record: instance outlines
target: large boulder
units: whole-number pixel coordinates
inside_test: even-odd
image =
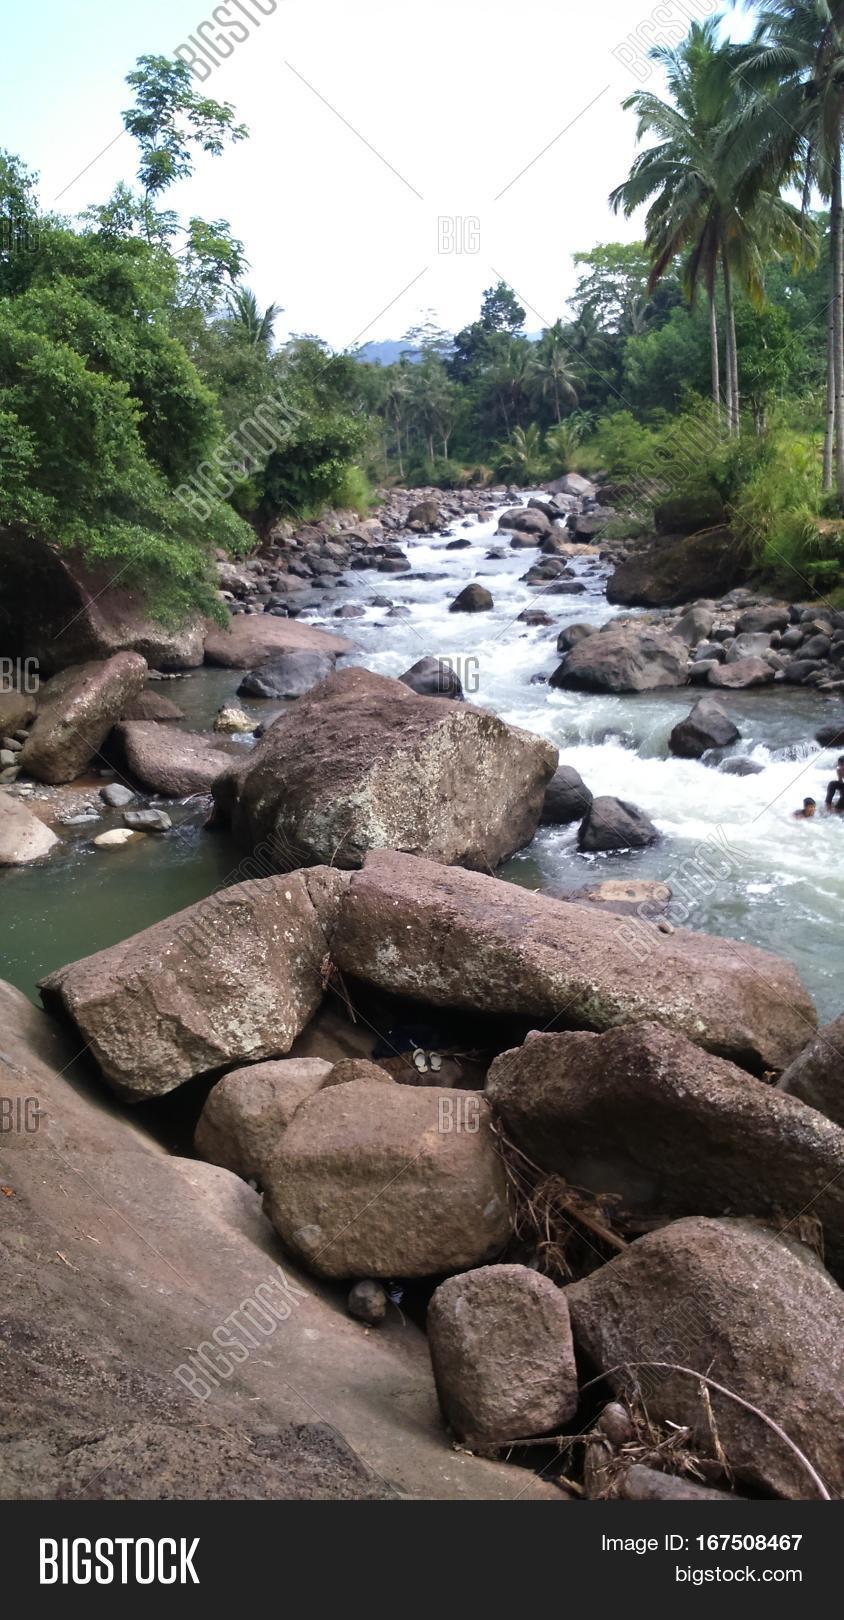
[[[552,521],[544,511],[535,507],[524,506],[509,510],[500,516],[499,523],[499,531],[514,531],[527,535],[537,536],[536,544],[552,532]]]
[[[442,518],[438,502],[432,498],[427,498],[414,504],[409,510],[407,516],[407,527],[417,532],[431,532],[441,528]]]
[[[582,820],[592,803],[593,796],[576,770],[568,766],[559,766],[547,787],[541,817],[542,825],[563,825]]]
[[[236,1063],[284,1055],[321,1003],[332,907],[344,883],[341,874],[316,871],[268,878],[229,887],[120,943],[55,971],[40,983],[45,1004],[71,1017],[111,1087],[130,1101],[167,1093],[190,1078]]]
[[[308,1268],[325,1277],[390,1278],[429,1276],[461,1270],[496,1257],[510,1236],[505,1174],[493,1141],[487,1104],[477,1093],[356,1081],[322,1090],[297,1109],[266,1169],[265,1208],[286,1248]]]
[[[0,984],[3,1113],[21,1126],[0,1132],[0,1174],[4,1255],[15,1258],[2,1306],[4,1361],[0,1427],[3,1499],[53,1500],[394,1498],[510,1501],[523,1494],[560,1501],[559,1490],[519,1468],[454,1451],[443,1432],[424,1334],[408,1316],[397,1334],[364,1335],[336,1298],[282,1257],[253,1190],[225,1170],[165,1151],[134,1118],[97,1091],[79,1065],[79,1041],[9,985]]]
[[[121,717],[123,721],[167,723],[175,723],[185,719],[185,713],[178,705],[165,695],[149,689],[145,689],[127,705]]]
[[[838,1264],[844,1257],[844,1132],[819,1114],[658,1023],[636,1023],[601,1033],[533,1034],[520,1049],[504,1053],[492,1063],[486,1083],[486,1094],[516,1140],[537,1163],[592,1191],[618,1194],[625,1209],[648,1219],[690,1214],[759,1216],[790,1226],[808,1207],[823,1229],[825,1252]]]
[[[28,865],[48,855],[60,842],[55,833],[32,813],[22,802],[10,796],[7,792],[0,790],[0,867]]]
[[[748,608],[739,616],[736,627],[739,634],[751,634],[764,633],[769,635],[775,631],[785,631],[790,622],[790,608],[787,603],[771,604]]]
[[[270,614],[238,614],[231,618],[227,627],[209,626],[205,643],[205,662],[220,667],[250,670],[289,653],[306,651],[335,656],[352,651],[352,643],[345,638],[319,629],[298,619],[276,617]]]
[[[428,1307],[427,1330],[434,1375],[443,1413],[457,1437],[470,1445],[483,1446],[548,1433],[572,1417],[578,1405],[578,1386],[566,1294],[549,1279],[522,1265],[506,1263],[473,1270],[449,1278],[436,1289]]]
[[[707,750],[727,747],[740,738],[740,732],[719,704],[715,700],[704,698],[697,702],[688,716],[674,727],[669,738],[670,753],[682,758],[699,759]]]
[[[148,666],[139,654],[127,651],[118,653],[104,661],[69,667],[53,677],[40,691],[36,719],[20,757],[21,769],[42,782],[60,784],[72,782],[100,751],[110,731],[128,703],[140,694],[147,678]]]
[[[300,1105],[319,1090],[332,1072],[332,1064],[318,1059],[279,1059],[231,1070],[211,1090],[201,1113],[194,1136],[194,1147],[201,1157],[248,1180],[263,1185],[266,1165],[276,1152],[281,1135]]]
[[[782,1070],[798,1052],[816,1021],[815,1009],[792,964],[758,948],[680,929],[668,934],[623,920],[599,907],[566,903],[490,877],[387,851],[371,852],[363,871],[353,875],[340,907],[332,954],[342,972],[423,1003],[558,1022],[558,1026],[602,1031],[621,1023],[654,1019],[687,1035],[693,1042],[754,1069]]]
[[[611,625],[599,633],[579,640],[568,652],[560,666],[550,677],[550,685],[560,688],[615,692],[642,691],[684,684],[687,678],[688,650],[684,642],[658,628],[628,624]]]
[[[578,846],[582,853],[610,852],[625,849],[646,847],[658,841],[660,835],[657,828],[643,811],[633,804],[610,796],[598,796],[587,808],[578,833]]]
[[[673,628],[673,634],[690,646],[697,646],[700,642],[708,640],[715,622],[716,616],[714,610],[700,604],[689,607]]]
[[[148,790],[166,797],[181,798],[197,794],[209,794],[218,778],[232,766],[233,749],[225,747],[220,736],[212,733],[196,733],[155,722],[131,721],[115,726],[110,746],[124,769]]]
[[[840,1440],[844,1418],[844,1295],[809,1250],[769,1229],[742,1221],[688,1218],[638,1239],[613,1261],[566,1290],[577,1348],[617,1391],[641,1387],[652,1420],[691,1428],[693,1443],[710,1455],[715,1431],[730,1469],[751,1486],[789,1499],[818,1497],[817,1486],[788,1445],[757,1413],[773,1420],[812,1464],[833,1496],[844,1494],[844,1452]],[[677,1365],[701,1372],[757,1411],[709,1388],[708,1402],[698,1379],[670,1370]]]
[[[5,656],[35,660],[43,677],[65,668],[94,660],[104,660],[121,651],[135,651],[152,667],[164,670],[190,669],[202,664],[206,625],[196,618],[171,627],[152,618],[142,593],[129,587],[112,566],[91,567],[78,555],[12,527],[0,530],[0,575],[4,584],[0,596],[0,645]]]
[[[816,1036],[811,1039],[780,1078],[779,1085],[784,1092],[796,1098],[844,1128],[844,1014],[819,1030]]]
[[[399,848],[445,862],[488,868],[531,840],[538,823],[545,789],[558,761],[556,751],[544,740],[511,727],[488,712],[443,698],[418,697],[405,684],[355,668],[335,674],[270,727],[244,764],[226,773],[214,787],[219,815],[230,822],[237,840],[248,847],[263,843],[291,853],[294,866],[323,861],[345,867],[358,866],[372,847]]]
[[[312,689],[333,672],[336,654],[304,650],[286,654],[246,674],[237,689],[237,695],[276,700],[289,700],[299,698]]]
[[[681,605],[706,597],[721,597],[742,581],[747,564],[730,529],[718,528],[679,540],[661,543],[644,551],[636,552],[618,566],[607,583],[607,597],[611,603],[628,606],[660,607]]]
[[[774,681],[775,672],[772,666],[760,657],[754,656],[741,658],[736,661],[717,664],[708,671],[708,684],[721,689],[744,689],[768,684]]]

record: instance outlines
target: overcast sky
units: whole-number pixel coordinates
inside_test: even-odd
[[[538,329],[562,315],[575,278],[571,255],[601,241],[634,238],[642,226],[612,217],[606,195],[625,176],[634,153],[634,118],[620,103],[653,71],[647,87],[660,89],[660,79],[645,61],[643,39],[674,41],[690,18],[714,12],[715,0],[676,0],[640,6],[639,0],[354,0],[276,0],[243,0],[223,7],[203,31],[206,42],[232,40],[235,21],[246,34],[196,88],[233,103],[252,137],[215,160],[202,158],[192,181],[167,195],[180,211],[227,219],[248,250],[250,282],[261,302],[278,301],[286,310],[277,332],[317,332],[336,347],[401,335],[428,306],[450,330],[475,317],[483,289],[500,276],[512,284],[528,311],[527,328]],[[174,54],[216,10],[211,0],[149,0],[139,7],[106,0],[45,0],[5,25],[2,143],[39,171],[41,204],[73,215],[108,196],[118,179],[133,180],[135,149],[119,117],[130,96],[123,79],[141,53]]]

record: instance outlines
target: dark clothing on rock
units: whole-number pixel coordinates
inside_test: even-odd
[[[829,783],[826,796],[826,809],[836,808],[840,811],[844,811],[844,780],[840,779],[835,779]],[[836,797],[838,801],[837,806],[835,805]]]

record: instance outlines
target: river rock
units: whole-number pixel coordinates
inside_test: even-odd
[[[132,830],[155,833],[165,833],[172,830],[173,823],[169,815],[160,809],[151,808],[125,810],[123,816],[124,825]]]
[[[771,604],[749,608],[740,614],[736,624],[737,634],[749,634],[764,633],[769,635],[776,631],[785,631],[790,622],[790,607],[786,604]]]
[[[476,583],[472,582],[461,591],[450,605],[449,611],[455,613],[459,612],[472,613],[492,610],[494,603],[492,595],[486,588]]]
[[[506,725],[490,713],[442,698],[419,697],[403,684],[355,667],[335,674],[271,726],[245,762],[225,774],[214,788],[218,812],[243,845],[267,844],[298,866],[323,861],[344,867],[358,866],[372,847],[400,848],[467,866],[493,867],[532,838],[539,820],[545,789],[557,763],[556,751],[544,740]]]
[[[57,835],[41,821],[21,802],[2,790],[0,794],[0,866],[17,866],[28,865],[49,855],[59,842]]]
[[[458,1439],[476,1448],[546,1434],[572,1417],[578,1405],[578,1385],[566,1294],[549,1279],[521,1264],[490,1265],[449,1278],[435,1290],[428,1307],[427,1332],[436,1386],[444,1416]]]
[[[677,928],[665,935],[636,921],[628,923],[596,906],[572,905],[490,877],[388,851],[372,851],[362,872],[354,873],[339,910],[332,952],[339,968],[384,990],[432,1005],[504,1014],[601,1031],[623,1022],[655,1019],[688,1035],[692,1041],[751,1068],[781,1070],[796,1056],[817,1019],[813,1005],[792,964],[758,948]]]
[[[735,661],[717,665],[708,673],[708,684],[717,688],[742,689],[768,684],[774,680],[775,670],[765,661],[758,657],[747,657]]]
[[[821,726],[815,734],[815,739],[822,748],[839,748],[844,749],[844,717],[840,720]]]
[[[555,687],[593,691],[642,691],[682,685],[687,677],[688,650],[683,642],[653,626],[611,625],[599,633],[578,640],[550,678],[550,684]]]
[[[184,711],[168,697],[150,690],[144,690],[126,706],[120,718],[124,721],[138,721],[164,723],[174,723],[185,719]]]
[[[326,1277],[383,1278],[430,1276],[461,1270],[496,1257],[508,1239],[510,1228],[504,1171],[493,1142],[487,1105],[477,1093],[356,1081],[322,1091],[301,1105],[283,1135],[267,1173],[265,1208],[283,1243],[308,1269]]]
[[[759,774],[766,768],[761,763],[745,757],[740,756],[722,760],[718,765],[718,770],[728,775],[745,776]]]
[[[719,528],[676,541],[659,543],[655,546],[635,553],[617,567],[607,584],[607,598],[612,603],[628,606],[661,607],[678,606],[707,597],[721,597],[740,581],[745,565],[730,529]]]
[[[232,885],[127,940],[51,973],[40,985],[45,1004],[71,1017],[110,1086],[130,1101],[168,1092],[186,1080],[233,1063],[284,1055],[323,999],[322,966],[328,950],[327,919],[332,894],[337,897],[344,881],[339,873],[297,873]]]
[[[696,604],[688,609],[673,628],[673,634],[689,646],[697,647],[699,643],[707,641],[715,622],[715,614],[712,609]]]
[[[247,673],[236,690],[238,695],[264,699],[285,700],[295,699],[310,691],[333,672],[335,661],[334,653],[302,651],[287,654]]]
[[[266,1165],[276,1151],[282,1134],[303,1102],[320,1090],[333,1068],[322,1060],[304,1058],[263,1062],[229,1071],[211,1090],[201,1113],[194,1136],[194,1148],[203,1159],[220,1166],[247,1180],[263,1185]]]
[[[136,795],[133,790],[121,783],[113,782],[99,789],[99,796],[109,808],[118,809],[124,809],[136,802]]]
[[[357,1081],[364,1081],[374,1084],[395,1084],[395,1076],[376,1063],[365,1059],[352,1057],[339,1060],[325,1078],[322,1089]]]
[[[731,664],[747,659],[755,658],[762,659],[770,652],[770,636],[766,633],[748,633],[738,634],[727,647],[725,662]]]
[[[510,531],[538,537],[535,543],[539,544],[539,538],[545,538],[552,531],[552,520],[541,509],[524,506],[504,512],[499,519],[499,531]]]
[[[576,770],[567,766],[559,766],[547,787],[540,821],[545,825],[562,825],[581,820],[593,802],[593,796]]]
[[[634,805],[611,796],[599,796],[588,807],[578,833],[578,846],[582,853],[593,853],[645,847],[656,842],[661,834],[644,812]]]
[[[522,1047],[495,1058],[486,1081],[486,1095],[518,1144],[542,1167],[592,1191],[619,1195],[623,1209],[649,1221],[690,1214],[754,1216],[789,1225],[809,1206],[822,1227],[826,1253],[838,1263],[844,1258],[844,1131],[808,1107],[659,1024],[644,1021],[601,1033],[532,1034]]]
[[[714,700],[702,698],[694,707],[688,716],[674,727],[669,738],[670,753],[682,758],[699,759],[707,750],[727,747],[740,738],[740,732],[719,704]]]
[[[222,746],[219,737],[209,733],[197,733],[149,722],[128,722],[115,726],[112,743],[126,770],[146,788],[171,799],[210,793],[216,780],[232,765],[232,752]]]
[[[613,1261],[567,1289],[576,1346],[597,1370],[605,1369],[614,1390],[629,1389],[637,1376],[652,1420],[688,1426],[704,1454],[712,1454],[712,1426],[696,1379],[658,1367],[627,1373],[629,1363],[674,1363],[700,1371],[774,1419],[811,1462],[835,1498],[844,1492],[844,1453],[839,1442],[844,1413],[844,1295],[809,1250],[771,1230],[744,1221],[688,1218],[638,1239]],[[789,1499],[817,1497],[817,1490],[793,1453],[767,1424],[736,1402],[709,1390],[717,1434],[729,1465],[747,1484]]]
[[[432,499],[426,499],[412,506],[407,515],[407,527],[417,532],[427,533],[438,530],[442,525],[442,519],[438,503]]]
[[[400,681],[420,696],[434,696],[454,699],[459,701],[463,699],[463,688],[459,677],[450,661],[434,657],[426,657],[419,660],[399,677]]]
[[[840,1126],[844,1128],[844,1014],[825,1026],[812,1038],[780,1078],[779,1087],[788,1094],[797,1098]]]
[[[243,710],[235,705],[229,704],[221,707],[215,716],[213,729],[216,733],[229,734],[240,734],[251,733],[254,729],[254,722]]]
[[[142,834],[137,830],[124,827],[111,829],[99,834],[93,838],[92,842],[95,847],[108,850],[124,848],[137,840]]]
[[[0,733],[13,733],[29,726],[36,713],[36,701],[34,695],[20,692],[15,689],[0,686]]]
[[[567,626],[559,632],[557,640],[557,652],[562,655],[568,652],[580,641],[596,633],[596,626],[586,623],[579,622]]]
[[[126,704],[142,690],[148,671],[145,660],[137,653],[121,652],[106,660],[67,668],[40,689],[36,719],[20,757],[20,763],[25,772],[40,781],[52,784],[69,783],[81,774],[100,749]]]
[[[205,647],[205,661],[219,667],[249,670],[277,659],[289,653],[306,651],[334,655],[350,652],[353,644],[341,636],[321,630],[298,619],[279,618],[269,614],[239,614],[231,618],[226,630],[214,625],[208,632]]]
[[[599,905],[620,915],[636,915],[648,920],[668,913],[672,899],[672,891],[669,884],[653,880],[612,879],[588,884],[559,897],[571,902]]]

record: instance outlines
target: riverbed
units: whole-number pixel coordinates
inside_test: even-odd
[[[669,756],[667,736],[700,694],[691,688],[617,697],[555,691],[542,680],[556,668],[558,630],[573,622],[604,623],[617,612],[605,600],[606,573],[589,558],[571,564],[587,590],[571,597],[529,587],[521,579],[537,553],[510,550],[508,535],[494,538],[498,519],[453,525],[451,535],[406,542],[412,574],[348,573],[349,588],[330,592],[323,612],[307,611],[310,621],[342,629],[357,645],[351,661],[395,677],[426,654],[453,658],[470,699],[551,740],[595,794],[612,794],[640,805],[664,834],[659,845],[629,854],[589,857],[577,853],[576,827],[545,829],[501,871],[511,881],[559,894],[610,876],[667,880],[675,893],[674,921],[765,947],[793,960],[826,1020],[842,1012],[841,963],[844,940],[844,816],[794,822],[791,814],[808,794],[821,802],[837,756],[812,742],[814,731],[836,710],[814,691],[779,686],[718,695],[742,733],[729,751],[764,767],[756,775],[729,775],[713,765]],[[197,900],[232,878],[242,857],[225,834],[204,830],[205,806],[167,806],[177,826],[166,837],[143,839],[114,854],[92,848],[89,837],[120,818],[81,831],[47,865],[6,871],[0,878],[3,956],[0,974],[34,997],[36,979],[63,963],[108,945]],[[222,703],[234,697],[242,672],[206,669],[162,687],[186,712],[185,726],[208,726]],[[487,614],[450,614],[450,600],[475,578],[491,590],[495,606]],[[518,617],[531,604],[551,614],[554,626],[529,628]],[[283,706],[237,700],[255,720],[272,718]],[[337,622],[332,609],[349,601],[365,606],[364,617]],[[388,608],[370,604],[375,595],[409,610],[409,616],[390,617]],[[503,560],[485,558],[492,545],[507,549]],[[467,549],[448,550],[448,539],[469,540]]]

